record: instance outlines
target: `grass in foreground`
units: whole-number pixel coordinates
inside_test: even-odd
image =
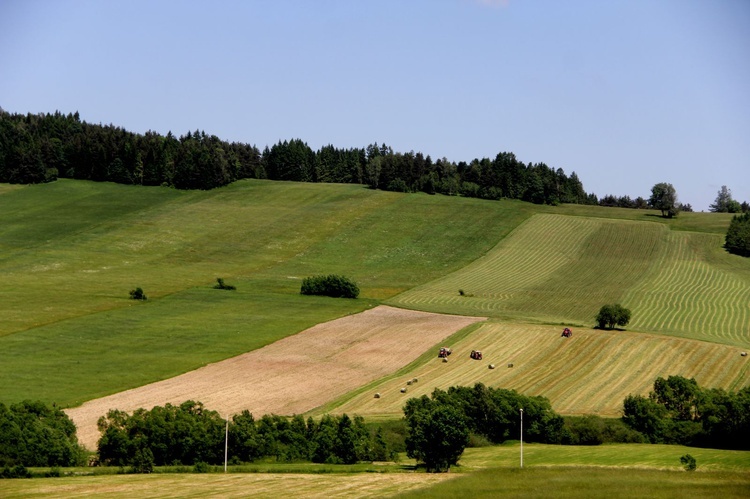
[[[467,449],[461,460],[462,466],[453,468],[450,474],[409,473],[410,464],[362,464],[351,467],[326,465],[271,463],[229,467],[229,474],[221,474],[221,467],[211,467],[220,473],[198,474],[184,473],[190,468],[179,469],[165,468],[152,475],[67,476],[59,478],[1,481],[0,486],[4,497],[198,497],[317,497],[321,498],[356,497],[585,497],[747,497],[750,485],[750,453],[745,452],[658,445],[557,446],[534,444],[524,446],[525,468],[519,469],[519,443],[510,443],[501,446]],[[694,472],[682,471],[678,458],[687,453],[697,458],[698,470]],[[116,473],[115,469],[96,469],[97,473]],[[89,469],[77,469],[81,473],[88,473]]]
[[[462,476],[458,478],[398,495],[399,498],[512,497],[537,498],[618,498],[629,499],[635,497],[664,498],[687,497],[714,498],[746,498],[750,492],[750,474],[735,472],[697,472],[624,469],[620,468],[608,469],[565,467],[557,468],[490,469]]]

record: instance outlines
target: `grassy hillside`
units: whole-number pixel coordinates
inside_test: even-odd
[[[684,214],[670,222],[647,211],[575,206],[549,207],[520,203],[373,191],[360,186],[247,181],[206,192],[62,180],[49,185],[0,187],[0,376],[7,381],[0,390],[0,401],[35,398],[67,405],[171,376],[261,346],[320,322],[360,311],[384,300],[395,305],[437,311],[541,322],[589,324],[603,302],[618,300],[633,309],[632,328],[736,345],[747,345],[750,262],[720,250],[721,231],[730,219],[720,214]],[[342,273],[357,281],[363,293],[356,303],[299,296],[300,278],[319,273]],[[140,285],[151,299],[143,304],[128,299],[128,290]],[[218,276],[239,288],[231,293],[210,289]]]
[[[750,344],[750,306],[750,263],[745,259],[728,254],[721,248],[722,240],[719,234],[672,231],[665,224],[549,214],[539,214],[527,220],[482,258],[452,274],[406,292],[390,300],[392,305],[439,311],[570,324],[593,325],[595,316],[601,305],[618,301],[633,311],[633,319],[629,329],[656,332],[741,346]]]
[[[533,205],[380,192],[358,186],[249,181],[207,192],[184,192],[168,189],[63,180],[50,184],[4,189],[0,195],[0,276],[0,378],[11,381],[0,388],[0,399],[9,402],[32,397],[67,405],[181,373],[204,364],[245,352],[318,323],[365,309],[381,298],[386,298],[465,265],[494,246],[499,239],[533,211]],[[300,278],[317,273],[341,273],[356,279],[362,290],[361,299],[353,302],[299,296]],[[128,300],[128,290],[140,285],[150,298],[145,304]],[[212,291],[216,276],[238,287],[237,292]]]
[[[473,386],[476,382],[515,390],[528,395],[541,395],[549,398],[555,411],[565,414],[595,414],[614,417],[620,417],[624,398],[630,394],[648,394],[656,378],[678,375],[696,379],[701,386],[721,387],[731,391],[750,384],[750,371],[746,357],[741,357],[737,348],[712,343],[639,333],[595,330],[575,328],[573,338],[560,338],[560,327],[491,321],[473,327],[473,331],[460,333],[447,343],[454,349],[446,364],[437,358],[437,351],[430,352],[401,372],[372,384],[321,409],[325,411],[359,414],[370,417],[398,417],[407,398],[431,394],[435,388],[446,389],[454,385]],[[469,359],[470,350],[481,350],[484,358],[480,361]],[[407,381],[415,378],[419,381],[408,385]],[[374,393],[381,393],[381,398],[374,398]],[[489,369],[488,364],[494,364],[497,368]]]

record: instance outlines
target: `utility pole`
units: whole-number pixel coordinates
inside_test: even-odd
[[[523,468],[523,410],[524,409],[520,408],[520,460],[520,467]]]
[[[226,422],[225,433],[225,452],[224,469],[224,473],[227,473],[228,448],[228,430],[229,422],[228,418]]]

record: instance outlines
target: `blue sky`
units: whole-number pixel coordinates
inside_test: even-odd
[[[674,184],[680,201],[706,211],[722,185],[728,185],[736,200],[750,202],[750,0],[569,0],[258,0],[234,1],[0,0],[0,107],[10,112],[79,112],[84,121],[121,126],[132,131],[183,134],[196,128],[225,139],[263,146],[298,137],[315,149],[327,144],[345,148],[385,142],[398,152],[417,151],[462,162],[510,150],[523,162],[540,162],[578,175],[589,193],[648,197],[653,184],[664,181]]]

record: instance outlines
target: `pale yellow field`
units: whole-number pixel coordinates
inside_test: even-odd
[[[93,451],[100,436],[96,421],[112,408],[128,412],[170,403],[176,406],[187,400],[201,401],[208,408],[226,417],[248,410],[259,417],[265,414],[291,415],[304,413],[363,385],[394,372],[416,359],[428,348],[459,330],[484,318],[425,313],[382,306],[361,313],[321,324],[257,350],[189,372],[179,376],[87,402],[81,406],[65,410],[76,425],[79,441]]]
[[[163,498],[216,497],[233,498],[237,497],[270,498],[284,497],[289,498],[365,498],[386,497],[418,488],[427,487],[455,477],[451,474],[399,473],[315,474],[285,474],[263,473],[258,474],[181,474],[129,475],[113,475],[90,477],[73,477],[27,480],[4,480],[0,487],[0,496],[6,499],[37,497],[80,498],[89,497],[126,498]]]
[[[428,395],[436,388],[446,389],[457,385],[471,386],[478,382],[494,387],[514,389],[525,395],[541,395],[549,398],[554,409],[561,414],[596,414],[604,416],[620,416],[623,399],[629,394],[647,394],[658,376],[679,375],[696,379],[701,386],[735,390],[750,385],[749,357],[741,357],[739,348],[686,339],[631,332],[574,329],[573,337],[567,339],[559,336],[563,327],[489,322],[479,325],[477,330],[453,345],[453,353],[446,364],[435,357],[408,372],[373,383],[353,397],[345,400],[330,411],[369,416],[388,416],[401,415],[402,407],[408,398]],[[483,361],[470,360],[469,353],[474,349],[483,351]],[[495,369],[489,369],[489,364],[495,364]],[[406,384],[415,378],[419,381]]]

